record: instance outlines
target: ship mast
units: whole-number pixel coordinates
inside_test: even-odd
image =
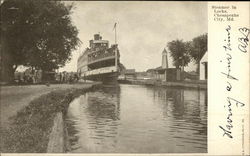
[[[116,27],[117,23],[115,23],[114,26],[113,30],[115,30],[115,44],[117,44],[117,36]]]
[[[117,56],[118,58],[117,52],[118,48],[117,50],[117,36],[116,27],[117,23],[115,23],[114,26],[113,30],[115,30],[115,47],[116,45],[115,54],[115,65],[117,72],[118,70],[118,60]]]

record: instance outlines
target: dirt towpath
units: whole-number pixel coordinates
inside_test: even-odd
[[[15,86],[1,86],[0,95],[0,119],[1,121],[0,128],[6,128],[9,126],[10,122],[10,118],[13,116],[20,110],[26,106],[34,99],[44,94],[46,94],[52,91],[57,90],[63,89],[78,88],[87,88],[92,86],[94,84],[88,83],[86,84],[53,84],[48,87],[49,86],[43,85],[35,85]]]

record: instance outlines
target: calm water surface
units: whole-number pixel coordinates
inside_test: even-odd
[[[70,105],[68,110],[67,119],[68,128],[72,152],[81,153],[118,153],[175,153],[190,152],[195,153],[197,152],[202,153],[207,152],[207,92],[202,90],[190,90],[167,88],[150,87],[135,85],[122,85],[115,87],[105,87],[94,92],[87,93],[74,100]]]

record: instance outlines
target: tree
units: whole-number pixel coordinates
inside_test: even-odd
[[[197,71],[199,74],[199,65],[200,65],[199,63],[201,59],[207,50],[207,34],[202,34],[204,35],[201,35],[197,37],[193,38],[193,39],[189,46],[188,51],[190,52],[188,52],[191,57],[192,61],[194,61],[197,65]]]
[[[167,46],[170,52],[170,55],[173,59],[173,65],[177,68],[181,67],[179,66],[185,67],[190,62],[190,58],[187,52],[188,52],[187,49],[187,43],[186,43],[181,40],[178,40],[178,39],[167,43]]]
[[[70,60],[72,51],[76,49],[80,42],[77,36],[78,35],[78,31],[76,27],[72,25],[70,16],[72,12],[73,6],[71,5],[66,6],[64,3],[57,1],[42,0],[44,1],[30,0],[21,1],[19,0],[5,0],[1,6],[1,59],[2,61],[1,80],[6,81],[12,81],[16,68],[20,65],[28,66],[45,71],[51,71],[60,67],[64,66],[66,62]]]
[[[119,62],[118,67],[119,67],[119,71],[122,72],[126,70],[126,68],[123,64]]]

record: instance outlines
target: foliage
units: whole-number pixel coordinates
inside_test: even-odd
[[[27,0],[23,1],[17,0],[5,0],[1,6],[1,29],[2,51],[3,49],[2,60],[5,61],[2,66],[5,68],[13,68],[15,72],[16,67],[20,65],[29,66],[48,71],[64,66],[66,62],[70,60],[71,55],[71,51],[76,49],[79,42],[77,35],[78,31],[76,27],[72,25],[70,16],[73,6],[71,5],[66,6],[65,4],[59,1],[53,1],[45,0],[41,1],[37,0]]]
[[[202,34],[204,35],[201,35],[197,37],[193,38],[192,43],[191,41],[188,49],[189,54],[194,62],[198,64],[201,59],[207,50],[207,34]]]
[[[126,69],[126,67],[121,63],[118,64],[119,68],[120,71],[125,71]]]
[[[186,65],[190,62],[190,58],[188,54],[187,47],[187,43],[186,43],[181,40],[178,40],[178,39],[167,43],[168,48],[170,52],[170,55],[173,59],[173,65],[177,68],[179,68],[181,66],[188,66]]]

